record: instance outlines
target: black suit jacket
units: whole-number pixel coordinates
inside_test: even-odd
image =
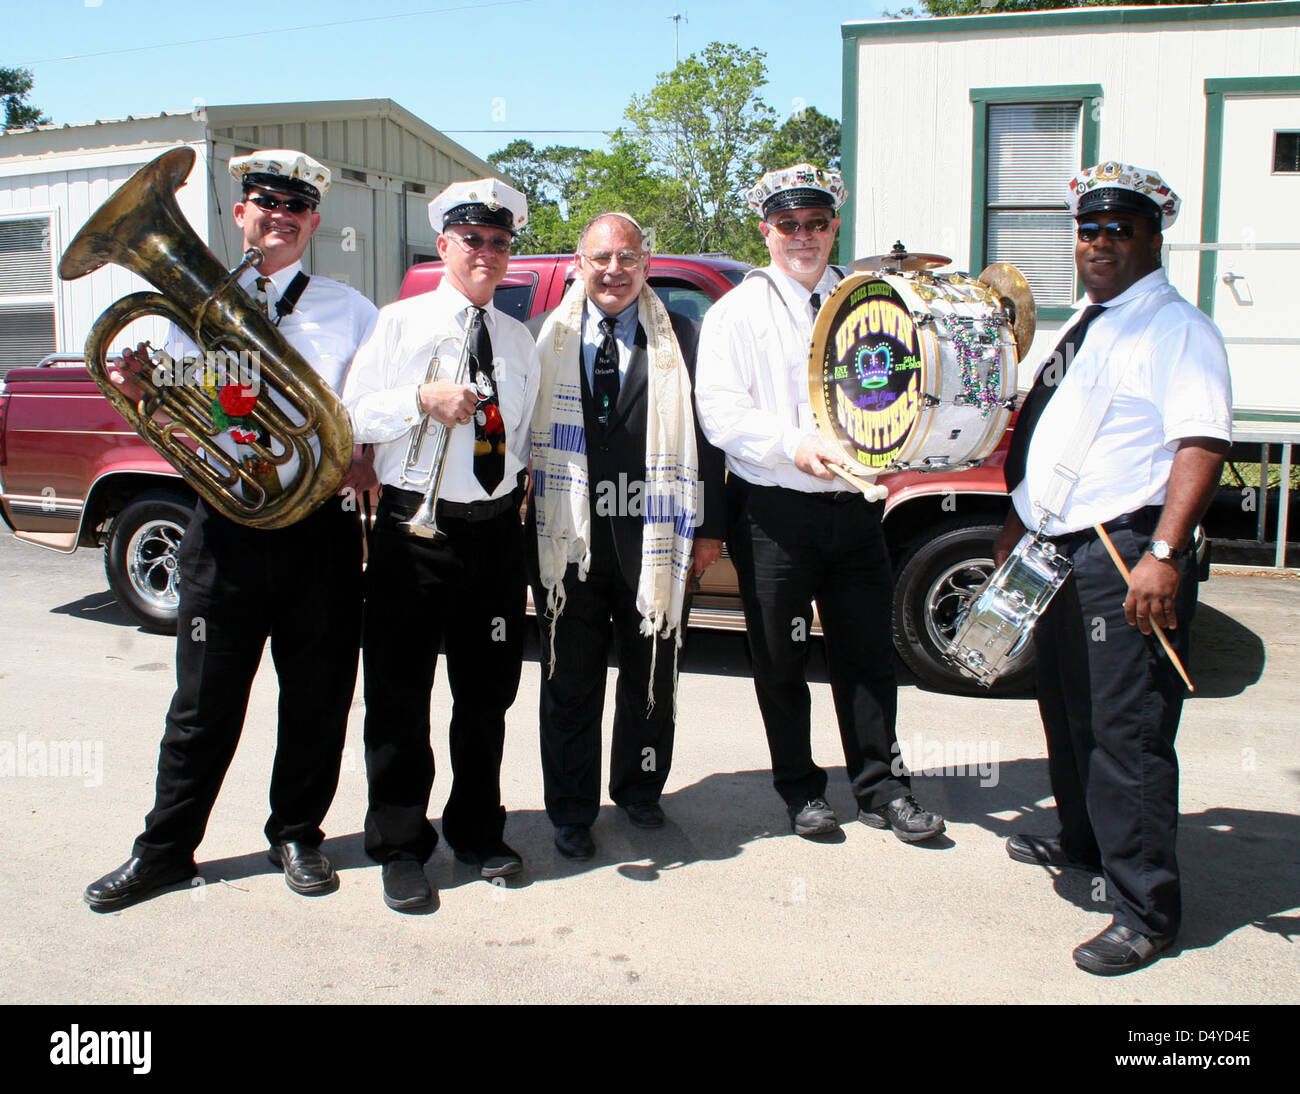
[[[591,519],[609,519],[619,567],[630,589],[635,589],[639,580],[642,540],[642,517],[625,512],[635,483],[644,491],[648,361],[645,332],[638,323],[635,346],[607,428],[596,422],[585,371],[580,367],[590,490]],[[697,502],[700,521],[695,530],[696,538],[725,538],[724,454],[705,440],[696,411],[694,424],[702,485]],[[672,325],[693,384],[700,324],[683,316],[671,314]],[[538,331],[548,312],[529,321]],[[535,528],[532,501],[529,497],[529,528]],[[574,352],[581,353],[581,343],[577,341]],[[608,516],[601,512],[607,507],[613,510]]]

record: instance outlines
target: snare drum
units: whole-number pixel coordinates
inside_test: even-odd
[[[961,671],[987,688],[993,684],[1006,666],[1024,647],[1038,618],[1073,569],[1070,559],[1056,551],[1054,545],[1028,532],[1014,550],[962,610],[955,621],[955,634],[943,656]]]
[[[818,422],[866,472],[963,470],[977,465],[995,449],[1010,419],[1016,380],[1017,350],[1012,321],[996,291],[983,281],[958,273],[942,275],[921,271],[908,274],[853,274],[842,280],[819,310],[810,351],[809,380],[811,403]]]

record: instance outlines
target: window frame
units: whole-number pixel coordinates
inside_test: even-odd
[[[1078,169],[1099,162],[1099,109],[1105,99],[1101,84],[1072,84],[1013,87],[973,88],[969,92],[973,116],[970,261],[972,272],[982,270],[986,265],[987,212],[988,110],[989,105],[1079,103],[1081,110],[1081,160]],[[1038,318],[1048,320],[1064,320],[1073,314],[1073,306],[1038,306]],[[1074,296],[1079,296],[1076,271]],[[1067,180],[1062,178],[1063,192]]]
[[[0,222],[25,221],[44,221],[47,231],[50,282],[48,290],[42,292],[6,293],[0,291],[0,310],[43,307],[49,307],[52,326],[53,339],[50,353],[57,353],[61,351],[60,324],[61,300],[56,260],[60,250],[56,237],[57,219],[55,210],[43,208],[5,210],[0,213]],[[26,365],[36,365],[38,360],[29,360]],[[12,367],[24,367],[20,363]]]

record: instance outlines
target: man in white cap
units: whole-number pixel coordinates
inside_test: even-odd
[[[540,730],[545,799],[558,850],[570,859],[590,859],[595,849],[590,832],[600,805],[601,725],[610,644],[617,650],[618,669],[610,767],[610,796],[637,828],[660,828],[665,821],[659,800],[670,770],[675,724],[676,657],[688,581],[718,559],[723,544],[723,471],[721,455],[698,436],[691,381],[699,326],[685,317],[670,314],[646,282],[651,258],[641,226],[623,213],[594,217],[581,232],[577,254],[579,275],[540,331],[541,391],[533,422],[534,487],[530,501],[530,527],[536,531],[536,567],[532,574],[543,647]]]
[[[160,752],[155,804],[126,864],[88,886],[83,897],[98,912],[122,908],[197,873],[193,859],[243,727],[249,692],[269,636],[280,689],[277,747],[270,788],[271,815],[265,826],[272,861],[283,869],[288,887],[306,896],[337,889],[336,871],[319,848],[324,820],[336,788],[356,673],[361,620],[361,531],[356,494],[375,482],[368,462],[357,453],[338,496],[290,527],[264,531],[235,523],[200,499],[181,545],[177,645],[177,689],[169,710]],[[321,218],[316,208],[329,187],[330,170],[300,151],[270,150],[231,159],[230,169],[242,192],[232,211],[246,248],[258,247],[263,259],[239,278],[239,285],[263,305],[283,336],[334,390],[340,391],[354,352],[373,327],[377,309],[348,285],[303,272],[301,260]],[[248,384],[245,375],[210,380],[214,419],[222,429],[212,443],[238,458],[252,460],[246,416],[256,399],[273,397],[264,384]],[[175,359],[197,351],[174,327],[167,344]],[[270,491],[280,487],[275,467],[255,470]]]
[[[506,271],[513,237],[527,221],[524,195],[496,179],[454,183],[430,202],[429,213],[445,268],[437,290],[384,307],[372,337],[360,350],[343,394],[359,441],[375,443],[375,466],[383,491],[370,541],[363,648],[366,708],[365,741],[370,803],[365,823],[365,850],[381,864],[385,903],[401,912],[430,908],[434,896],[423,869],[439,837],[426,815],[434,774],[430,735],[430,697],[438,651],[444,647],[453,708],[449,730],[453,783],[442,817],[443,834],[459,861],[476,866],[484,878],[499,879],[520,872],[521,858],[505,841],[499,780],[506,712],[514,700],[521,670],[526,594],[523,535],[519,512],[529,454],[529,424],[538,388],[536,347],[524,325],[494,308],[493,293]],[[409,437],[426,423],[450,430],[435,517],[440,538],[427,538],[404,528],[423,502],[426,485],[405,468]],[[413,473],[429,471],[435,437],[428,435]],[[465,383],[456,383],[454,375],[463,344],[469,365]]]
[[[805,837],[825,836],[837,830],[839,822],[825,798],[826,772],[814,762],[811,750],[810,698],[805,675],[814,599],[824,632],[829,673],[847,769],[862,822],[914,843],[943,833],[944,819],[923,809],[911,795],[895,737],[896,696],[891,633],[892,581],[879,508],[832,474],[827,464],[849,465],[845,455],[819,435],[813,419],[807,380],[807,356],[815,312],[844,273],[827,265],[839,223],[835,213],[847,195],[839,173],[801,164],[765,174],[747,195],[772,259],[714,305],[704,318],[697,368],[697,403],[706,438],[725,452],[728,472],[728,546],[739,577],[758,700],[772,757],[774,784],[785,803],[793,832]]]
[[[1109,161],[1078,173],[1069,183],[1069,203],[1077,223],[1076,265],[1087,303],[1039,374],[1020,412],[1005,468],[1013,505],[994,555],[1001,563],[1027,529],[1040,530],[1073,562],[1073,573],[1055,595],[1035,629],[1039,707],[1047,738],[1050,777],[1060,824],[1060,836],[1012,835],[1006,846],[1015,861],[1101,872],[1115,913],[1108,928],[1073,951],[1076,965],[1096,975],[1125,973],[1144,965],[1170,945],[1181,924],[1180,880],[1175,853],[1178,773],[1174,743],[1185,687],[1151,630],[1162,626],[1184,665],[1188,662],[1190,625],[1198,591],[1193,532],[1214,495],[1231,436],[1231,391],[1224,343],[1215,325],[1171,287],[1160,262],[1163,231],[1173,225],[1181,202],[1156,172]],[[1094,529],[1103,526],[1133,576],[1128,587]]]

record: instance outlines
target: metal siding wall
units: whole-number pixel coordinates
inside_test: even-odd
[[[1118,158],[1160,170],[1184,200],[1179,220],[1165,235],[1169,242],[1198,242],[1201,213],[1205,108],[1204,80],[1211,77],[1289,75],[1300,71],[1300,28],[1293,26],[1230,26],[1212,24],[1126,30],[1111,26],[1099,32],[1055,33],[1023,32],[930,38],[918,35],[858,39],[858,116],[854,256],[885,252],[899,237],[913,250],[934,249],[951,256],[959,270],[969,262],[972,109],[969,88],[1100,83],[1105,93],[1099,116],[1101,158]],[[1170,277],[1187,298],[1196,300],[1196,261],[1177,254],[1170,262]],[[1027,364],[1052,350],[1062,323],[1042,323]]]

